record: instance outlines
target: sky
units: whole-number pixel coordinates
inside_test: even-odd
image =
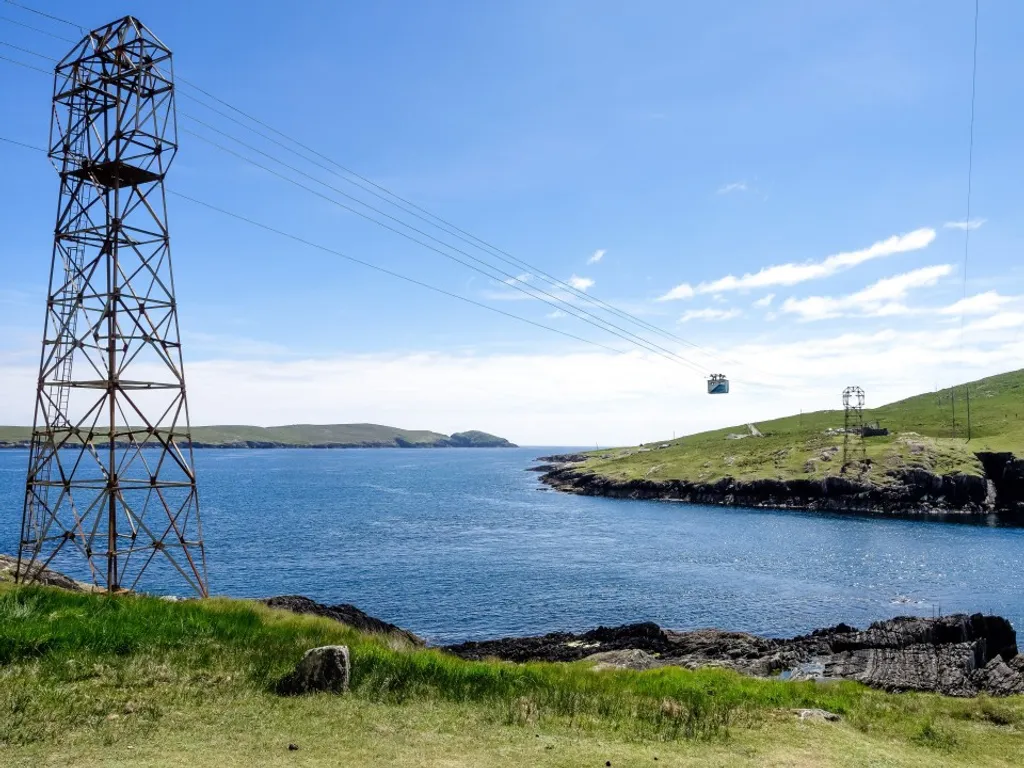
[[[542,0],[343,3],[200,2],[25,1],[34,8],[91,28],[132,12],[175,52],[179,147],[166,187],[325,247],[319,250],[172,195],[168,200],[172,251],[193,424],[379,423],[445,432],[480,428],[526,445],[632,444],[804,411],[839,407],[844,386],[863,386],[870,406],[1024,366],[1023,94],[1022,3],[980,0],[970,219],[967,212],[974,4],[968,0],[836,3]],[[5,184],[0,213],[0,424],[31,424],[58,187],[57,176],[44,154],[0,141]],[[52,78],[0,58],[0,137],[37,146],[48,144]],[[45,69],[70,50],[80,30],[0,1],[0,55]],[[405,199],[530,266],[510,265],[359,188],[324,157]],[[321,154],[311,163],[203,106],[210,101],[184,80]],[[597,310],[580,292],[630,315],[604,318],[672,353],[672,360],[572,316]],[[515,319],[346,260],[334,250],[522,319]],[[721,371],[732,379],[731,395],[708,397],[704,376]],[[548,304],[518,291],[542,287],[541,270],[578,290],[548,286]],[[437,252],[496,264],[505,274],[475,272]],[[246,156],[313,189],[315,194],[246,161]],[[434,249],[365,219],[368,215]]]

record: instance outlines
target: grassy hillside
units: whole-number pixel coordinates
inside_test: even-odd
[[[278,612],[251,603],[223,599],[171,603],[154,598],[74,594],[47,588],[17,588],[0,584],[0,764],[10,766],[68,765],[83,766],[251,765],[528,766],[860,766],[884,757],[885,766],[1019,766],[1024,755],[1024,699],[951,699],[921,694],[890,695],[849,682],[824,684],[751,679],[723,670],[592,671],[583,663],[569,665],[466,662],[432,650],[412,649],[353,631],[329,620]],[[310,646],[339,643],[350,645],[353,659],[352,694],[278,698],[270,690]],[[821,707],[843,716],[840,723],[799,722],[791,710],[796,707]]]
[[[916,466],[940,473],[962,472],[979,476],[983,470],[974,453],[978,451],[1010,451],[1024,456],[1024,370],[991,377],[954,388],[922,395],[864,411],[865,423],[877,422],[890,430],[890,436],[866,438],[865,449],[873,464],[866,478],[882,486],[891,481],[888,470]],[[745,424],[637,447],[593,452],[586,468],[615,479],[682,479],[709,483],[727,476],[742,480],[765,479],[819,478],[840,473],[842,435],[827,435],[826,430],[843,427],[843,410],[813,412],[755,424],[763,437],[753,437]],[[970,393],[971,441],[966,440],[966,398]],[[736,434],[749,435],[743,439],[727,439]],[[953,405],[956,409],[956,429],[953,425]]]
[[[406,430],[388,426],[369,424],[347,424],[325,425],[300,424],[270,427],[237,425],[199,426],[191,428],[194,442],[215,446],[242,442],[279,443],[288,446],[312,446],[321,445],[348,446],[427,446],[448,444],[450,439],[447,435],[425,430]],[[0,426],[0,442],[16,442],[30,440],[32,430],[27,427]],[[501,439],[483,432],[471,431],[453,436],[465,435],[469,437],[453,442],[469,446],[488,445]]]

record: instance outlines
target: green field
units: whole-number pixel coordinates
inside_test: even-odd
[[[20,588],[0,584],[0,764],[7,766],[339,765],[442,766],[655,766],[845,766],[1020,765],[1024,757],[1024,699],[952,699],[930,694],[886,694],[849,682],[823,684],[746,678],[724,670],[593,671],[584,663],[561,665],[463,661],[434,650],[414,649],[387,638],[363,635],[329,620],[274,611],[252,603],[222,599],[171,603],[155,598],[75,594],[44,587]],[[347,643],[354,659],[351,694],[280,698],[271,690],[310,646]],[[817,706],[842,715],[839,723],[798,721],[792,709]]]
[[[269,427],[238,425],[199,426],[191,428],[192,439],[197,443],[216,446],[249,442],[278,444],[291,447],[330,445],[341,447],[349,446],[392,447],[401,445],[412,446],[444,445],[450,438],[446,435],[426,430],[408,430],[376,424],[346,424],[324,425],[299,424]],[[0,442],[13,443],[30,440],[31,427],[0,426]],[[483,432],[469,431],[452,436],[463,435],[467,444],[488,444],[500,439]]]
[[[1024,457],[1024,369],[996,376],[864,411],[864,420],[890,429],[890,435],[864,439],[865,451],[872,464],[861,478],[880,486],[894,481],[890,471],[919,466],[941,475],[957,472],[982,476],[983,468],[974,453],[984,451],[1008,451]],[[615,479],[686,480],[692,482],[712,482],[727,477],[742,481],[767,478],[786,480],[797,478],[819,478],[840,473],[843,435],[828,435],[825,431],[843,427],[843,410],[812,412],[754,424],[763,436],[728,439],[729,434],[751,434],[746,424],[633,447],[591,452],[584,469]],[[967,441],[966,406],[968,392],[970,397],[971,439]],[[954,405],[956,410],[956,428],[953,424]]]

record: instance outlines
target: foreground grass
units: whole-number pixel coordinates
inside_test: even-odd
[[[722,670],[591,671],[584,665],[469,663],[432,651],[406,648],[323,619],[295,616],[236,600],[170,603],[153,598],[80,595],[44,588],[0,588],[0,765],[429,765],[472,766],[517,764],[534,766],[627,765],[662,765],[935,765],[1018,765],[1024,758],[1024,700],[954,700],[931,695],[888,695],[851,683],[825,685],[745,678]],[[310,646],[346,643],[353,653],[353,692],[348,696],[277,697],[270,690]],[[842,723],[801,723],[790,713],[794,707],[820,707],[843,715]]]
[[[878,422],[893,434],[864,440],[871,466],[860,478],[880,486],[893,482],[891,471],[915,466],[940,474],[962,473],[980,476],[984,471],[975,453],[981,451],[1010,451],[1024,456],[1024,371],[1016,371],[933,393],[921,395],[864,412],[865,422]],[[592,452],[585,469],[615,479],[683,480],[709,483],[728,477],[743,481],[762,479],[817,479],[840,473],[842,436],[826,435],[827,430],[843,427],[842,410],[809,413],[757,423],[761,438],[727,439],[727,435],[749,434],[746,424],[641,446]],[[969,391],[971,408],[971,442],[966,442],[966,399]]]

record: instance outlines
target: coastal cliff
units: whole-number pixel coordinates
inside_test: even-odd
[[[540,481],[560,491],[582,495],[627,499],[675,501],[714,505],[853,512],[884,512],[902,514],[986,514],[998,511],[1024,513],[1024,461],[1011,453],[978,452],[977,457],[985,471],[980,475],[958,472],[942,474],[915,467],[908,467],[887,471],[884,484],[866,476],[828,475],[822,478],[760,479],[743,480],[727,477],[709,483],[677,479],[614,478],[587,468],[588,454],[572,454],[542,457],[546,463],[531,469],[541,472]]]
[[[540,476],[541,481],[558,490],[582,495],[632,499],[669,500],[703,504],[791,509],[913,513],[929,512],[986,513],[996,508],[996,493],[985,477],[964,474],[938,475],[921,469],[909,469],[890,475],[892,482],[885,486],[839,476],[830,476],[820,479],[759,479],[744,481],[726,477],[711,483],[692,482],[683,480],[616,479],[597,474],[570,463],[560,467],[553,467]]]

